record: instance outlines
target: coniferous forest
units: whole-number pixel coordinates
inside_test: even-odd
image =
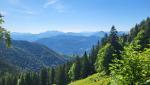
[[[49,68],[45,67],[41,68],[41,70],[37,71],[25,71],[16,69],[9,65],[5,64],[0,60],[1,65],[1,69],[5,65],[6,69],[0,71],[0,85],[54,85],[66,85],[70,84],[71,85],[76,85],[72,83],[74,82],[86,78],[96,73],[97,77],[92,81],[96,84],[93,85],[150,85],[150,19],[149,17],[138,24],[137,24],[132,28],[128,34],[126,34],[118,35],[117,28],[114,26],[111,27],[110,32],[109,34],[105,34],[105,36],[92,47],[90,53],[85,52],[82,56],[76,55],[75,58],[63,64],[59,65],[58,66]],[[1,26],[0,27],[0,37],[1,41],[5,43],[5,44],[9,49],[11,46],[11,39],[10,32],[5,29]],[[2,16],[0,16],[0,24],[2,25],[4,21]],[[102,80],[103,84],[98,83],[95,83],[101,80]],[[84,82],[84,85],[91,85],[89,84],[85,84]],[[81,85],[83,85],[82,82]]]

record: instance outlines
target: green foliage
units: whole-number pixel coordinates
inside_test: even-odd
[[[145,49],[143,48],[149,48],[150,40],[150,28],[145,29],[147,28],[146,27],[142,27],[144,28],[138,33],[137,37],[135,37],[134,42],[132,44],[136,45],[135,46],[139,45],[140,47],[135,48],[135,50],[140,50],[138,51],[143,50]],[[149,27],[150,27],[150,26],[149,25]]]
[[[130,30],[130,34],[128,38],[128,41],[131,42],[137,35],[140,30],[140,28],[137,23],[134,28]]]
[[[90,52],[89,56],[90,70],[90,75],[96,73],[95,64],[97,57],[98,52],[100,48],[100,46],[103,44],[100,44],[99,40],[97,44],[98,45],[93,46],[91,50],[91,54]],[[103,43],[104,43],[104,42],[103,41]]]
[[[108,42],[109,42],[113,45],[118,41],[118,37],[117,33],[118,33],[116,29],[115,30],[115,26],[112,26],[111,31],[110,29],[110,34],[108,38]]]
[[[121,45],[118,40],[119,40],[117,33],[117,31],[113,25],[110,32],[110,35],[108,37],[108,41],[99,51],[97,60],[95,66],[98,72],[105,71],[108,75],[110,73],[109,69],[107,68],[109,68],[109,64],[111,64],[113,60],[113,59],[118,58],[116,59],[121,59],[121,56],[120,55],[122,50],[123,50]],[[118,56],[113,56],[116,55]]]
[[[102,72],[102,71],[106,72],[110,72],[111,80],[111,84],[114,85],[149,85],[150,83],[150,43],[150,20],[148,17],[148,19],[142,22],[141,23],[140,25],[136,25],[135,28],[132,29],[130,34],[128,35],[123,35],[120,37],[119,38],[116,34],[117,32],[114,28],[116,27],[112,27],[109,37],[109,41],[99,50],[98,57],[96,61],[95,66],[98,72]],[[124,49],[121,47],[124,46]]]
[[[112,82],[112,84],[117,85],[149,85],[150,83],[150,45],[149,47],[150,43],[150,20],[149,18],[145,21],[141,22],[141,24],[139,25],[135,25],[137,26],[130,31],[135,30],[129,36],[129,37],[132,36],[132,41],[129,45],[124,47],[125,49],[123,53],[121,54],[122,58],[121,60],[115,59],[111,65],[109,69],[111,70]]]
[[[68,73],[69,75],[69,77],[72,81],[77,80],[81,78],[81,67],[80,58],[77,56],[75,63],[73,63]]]
[[[69,73],[68,71],[68,75],[72,82],[73,81],[78,80],[82,78],[84,78],[95,73],[96,72],[95,65],[95,64],[97,57],[98,52],[101,45],[99,41],[98,41],[97,45],[93,46],[93,48],[92,48],[90,53],[89,56],[88,56],[86,52],[84,54],[82,58],[78,58],[80,57],[78,55],[76,59],[70,68]]]
[[[104,59],[108,56],[109,57],[111,53],[110,54],[111,50],[110,47],[112,46],[110,44],[106,44],[104,47],[99,50],[97,61],[96,60],[95,66],[97,70],[97,72],[100,72],[109,68],[107,68],[108,66],[108,61],[109,61],[111,60],[106,60]],[[107,59],[109,59],[108,57]]]
[[[69,74],[69,78],[73,81],[76,80],[75,73],[76,75],[76,68],[77,66],[75,62],[71,67],[68,73]]]
[[[3,22],[4,22],[2,18],[3,17],[0,13],[0,39],[1,41],[5,41],[7,47],[10,47],[11,43],[10,32],[5,29],[2,27],[1,28],[1,24],[3,24]]]
[[[150,79],[150,70],[149,72],[150,68],[150,49],[148,49],[143,52],[139,52],[132,49],[132,46],[128,46],[127,48],[126,46],[124,53],[122,55],[123,59],[121,60],[116,59],[116,60],[112,61],[115,63],[113,64],[111,64],[110,71],[111,69],[111,74],[114,80],[113,82],[119,83],[117,84],[120,85],[137,85],[145,83],[146,81]]]
[[[88,77],[84,79],[78,80],[70,83],[69,85],[109,85],[110,83],[111,78],[108,76],[97,73],[92,75],[91,75]]]
[[[149,29],[150,31],[149,27],[150,29],[150,18],[148,17],[147,19],[142,21],[140,24],[136,24],[135,27],[130,30],[130,34],[128,36],[128,41],[130,42],[134,41],[135,37],[137,37],[137,35],[138,35],[140,31],[144,30],[146,32],[145,35],[146,36],[150,36],[146,34],[150,33]]]
[[[11,43],[10,32],[6,31],[5,29],[0,27],[0,40],[4,42],[5,42],[6,46],[9,47],[10,47]]]
[[[3,17],[0,13],[0,24],[1,24],[5,21],[1,18]]]

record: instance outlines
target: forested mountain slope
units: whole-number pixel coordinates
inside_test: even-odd
[[[16,66],[12,65],[8,62],[7,63],[4,59],[0,58],[0,72],[9,72],[7,71],[12,72],[14,72],[18,70],[18,68]]]
[[[62,64],[67,61],[65,60],[64,56],[60,55],[52,50],[48,48],[45,46],[35,43],[33,43],[25,41],[17,41],[13,40],[12,42],[12,46],[10,48],[6,48],[4,44],[2,43],[1,42],[0,49],[0,54],[1,58],[5,59],[6,62],[16,66],[20,68],[19,69],[37,70],[38,70],[43,67],[46,66],[46,67],[55,66],[59,64]]]

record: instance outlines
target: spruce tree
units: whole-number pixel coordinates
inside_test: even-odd
[[[53,67],[51,70],[51,83],[54,84],[55,82],[55,69]]]
[[[95,66],[94,66],[97,56],[96,50],[95,46],[93,46],[91,52],[89,56],[90,68],[90,74],[96,73],[95,72]]]
[[[86,51],[83,56],[82,64],[81,75],[82,73],[82,78],[83,78],[87,77],[90,73],[90,65]]]
[[[108,39],[108,34],[106,32],[105,35],[101,40],[101,46],[103,46],[107,43]]]
[[[67,85],[67,82],[65,70],[65,68],[64,70],[65,66],[59,66],[57,69],[56,81],[56,85]]]
[[[95,64],[97,66],[95,66],[99,72],[104,71],[108,74],[110,73],[109,69],[109,65],[111,64],[114,59],[121,59],[121,55],[120,55],[123,49],[120,43],[119,42],[119,38],[117,33],[118,33],[116,29],[115,30],[115,26],[112,26],[108,39],[107,44],[104,45],[99,51],[97,60]]]
[[[81,78],[81,64],[79,56],[76,57],[76,63],[75,61],[76,65],[75,78],[77,80]]]
[[[123,49],[120,43],[119,42],[119,38],[117,33],[118,33],[116,29],[115,30],[115,26],[112,26],[109,37],[109,42],[107,43],[110,43],[113,49],[113,54],[116,54],[119,59],[120,57],[121,52]]]
[[[41,85],[48,85],[48,73],[46,68],[43,68],[41,71],[40,75],[41,79],[40,77],[41,81]]]

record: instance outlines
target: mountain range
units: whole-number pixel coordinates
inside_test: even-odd
[[[55,51],[61,54],[70,55],[76,54],[81,55],[86,51],[89,52],[92,46],[93,45],[94,45],[103,38],[105,34],[109,34],[109,32],[100,31],[94,32],[81,32],[77,33],[73,32],[69,32],[65,33],[66,32],[52,31],[47,31],[45,32],[39,33],[39,34],[23,33],[18,33],[14,32],[12,33],[11,34],[12,39],[17,40],[23,40],[27,41],[34,42],[42,44]],[[119,31],[118,33],[119,35],[124,33],[128,33],[127,32]]]
[[[56,31],[46,31],[48,32],[39,33],[39,34],[23,33],[17,33],[15,32],[11,33],[11,35],[12,39],[17,40],[23,40],[32,42],[36,42],[42,44],[55,51],[61,54],[70,55],[76,54],[81,55],[86,51],[90,51],[90,50],[93,44],[94,45],[99,41],[97,40],[101,40],[102,36],[103,38],[106,32],[101,31],[99,32],[79,32],[81,33],[67,32],[67,33]]]
[[[71,36],[67,35],[61,35],[59,36],[51,37],[47,38],[43,38],[36,41],[34,42],[37,42],[46,46],[56,51],[57,52],[62,53],[60,54],[70,55],[75,54],[82,55],[85,51],[89,52],[93,44],[94,46],[98,41],[99,39],[100,41],[101,37],[95,36],[88,36],[90,37],[83,36],[75,36],[69,35]]]
[[[106,32],[101,31],[99,32],[81,32],[77,33],[71,32],[66,32],[68,33],[57,31],[48,31],[40,33],[39,34],[25,33],[12,32],[11,35],[11,37],[15,40],[22,40],[31,41],[35,41],[42,38],[47,38],[57,36],[63,35],[70,36],[87,36],[85,37],[92,36],[97,36],[102,37]]]

